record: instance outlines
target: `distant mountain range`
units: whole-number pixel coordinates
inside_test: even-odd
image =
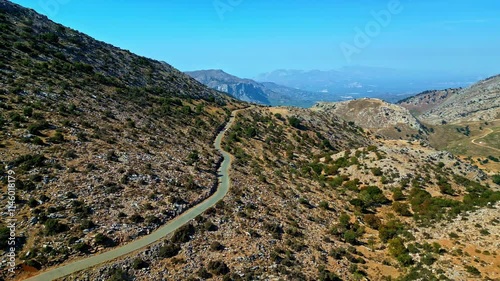
[[[216,90],[227,93],[240,100],[267,105],[279,106],[284,105],[288,106],[309,107],[313,105],[316,101],[328,98],[325,94],[301,90],[279,85],[271,82],[266,82],[260,83],[250,79],[245,79],[237,77],[220,70],[199,70],[185,73],[209,87]]]
[[[301,70],[278,70],[257,76],[255,80],[261,82],[272,82],[289,87],[309,91],[327,93],[330,100],[347,100],[365,97],[374,98],[379,98],[389,102],[396,102],[404,98],[429,89],[440,89],[466,87],[483,78],[476,75],[458,74],[452,74],[436,72],[426,72],[408,71],[396,69],[374,67],[352,66],[350,67],[344,67],[337,70],[322,71],[318,70],[305,71]]]
[[[411,97],[417,93],[430,89],[443,90],[447,89],[467,87],[482,78],[475,75],[420,72],[385,68],[357,66],[359,67],[344,67],[338,70],[323,71],[317,70],[306,71],[300,70],[278,70],[257,76],[255,80],[240,78],[220,70],[202,70],[185,73],[213,89],[227,93],[240,100],[267,105],[280,106],[290,106],[309,107],[320,101],[332,102],[362,98],[377,98],[392,103]]]

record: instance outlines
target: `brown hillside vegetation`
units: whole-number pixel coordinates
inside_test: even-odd
[[[198,280],[210,277],[216,280],[356,280],[367,278],[371,280],[388,280],[393,277],[402,280],[468,280],[478,274],[484,277],[496,278],[500,272],[493,264],[498,257],[493,247],[487,244],[477,245],[462,239],[455,248],[428,230],[458,219],[464,224],[470,225],[465,218],[473,215],[476,207],[484,207],[499,200],[498,186],[487,187],[491,182],[483,172],[446,153],[422,146],[418,142],[396,141],[375,141],[347,123],[306,110],[279,108],[258,108],[248,110],[237,116],[237,122],[226,138],[226,148],[235,155],[232,173],[233,182],[230,193],[221,203],[191,224],[196,228],[189,242],[181,243],[178,254],[166,258],[156,253],[173,241],[169,239],[136,255],[154,266],[145,271],[131,270],[127,272],[140,280],[155,278]],[[467,235],[482,235],[483,241],[495,241],[500,233],[496,224],[482,224],[480,229],[471,225]],[[84,275],[90,279],[115,272],[113,268],[128,268],[133,257],[94,270],[86,271]],[[470,247],[490,254],[478,257],[475,263],[460,262]],[[450,260],[455,263],[452,272],[449,266]],[[493,220],[495,209],[491,209],[490,215]]]
[[[418,117],[420,115],[440,105],[453,96],[459,93],[463,89],[454,89],[438,90],[426,91],[417,95],[408,98],[398,102],[399,105],[410,110],[411,113]]]
[[[420,123],[407,109],[398,105],[388,103],[378,99],[370,99],[364,98],[350,101],[332,103],[322,102],[315,105],[312,109],[315,111],[320,111],[338,116],[347,121],[352,122],[359,126],[372,131],[378,134],[391,139],[425,139],[428,133],[427,128]]]
[[[16,172],[18,263],[40,268],[57,264],[127,242],[149,232],[208,195],[216,182],[216,164],[220,157],[213,147],[213,139],[220,125],[224,123],[230,110],[240,105],[224,95],[208,89],[165,63],[140,57],[54,23],[42,16],[7,1],[0,1],[0,143],[2,192],[7,195],[7,181],[4,165]],[[7,207],[7,196],[2,196],[0,204]],[[1,225],[1,230],[4,234],[5,225]]]
[[[424,135],[407,110],[394,109],[396,117],[416,131],[412,133],[403,131],[394,136],[364,130],[357,123],[320,110],[290,108],[252,107],[204,86],[165,63],[144,58],[104,43],[50,21],[45,17],[4,0],[0,0],[0,170],[1,206],[9,205],[7,169],[16,172],[16,276],[8,275],[6,270],[8,229],[3,220],[0,226],[0,280],[17,280],[115,248],[147,234],[207,197],[217,186],[217,169],[222,158],[213,145],[214,138],[235,109],[242,109],[224,136],[223,148],[233,155],[230,172],[231,187],[228,195],[214,207],[179,228],[170,236],[141,250],[61,279],[66,280],[324,280],[494,280],[500,278],[498,263],[500,176],[491,177],[470,162],[445,151],[438,151],[419,139]],[[495,134],[482,137],[477,131],[449,129],[469,134],[484,146],[468,141],[477,147],[495,146]],[[382,110],[382,124],[390,121],[391,115]],[[495,130],[494,124],[483,129]],[[4,206],[2,216],[8,217]]]

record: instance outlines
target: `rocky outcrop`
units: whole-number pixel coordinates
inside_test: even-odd
[[[273,105],[275,106],[286,105],[302,107],[309,107],[314,104],[314,100],[320,100],[318,94],[283,86],[273,83],[260,83],[250,79],[243,79],[229,74],[221,70],[199,70],[201,71],[185,72],[199,82],[213,89],[227,93],[236,98],[243,101],[252,102],[267,105]]]
[[[398,105],[390,104],[378,99],[359,99],[355,100],[335,103],[319,103],[314,106],[312,110],[329,112],[338,116],[347,121],[356,123],[360,127],[376,131],[381,133],[387,136],[394,137],[394,133],[425,133],[425,129],[413,115],[409,111],[409,110]]]

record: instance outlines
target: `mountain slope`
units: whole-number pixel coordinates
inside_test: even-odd
[[[6,168],[16,172],[16,210],[14,218],[18,220],[16,231],[16,269],[44,268],[119,245],[151,231],[209,195],[217,181],[217,164],[221,157],[213,147],[213,139],[231,109],[245,106],[226,95],[212,90],[165,63],[148,59],[95,40],[90,37],[50,21],[45,17],[8,1],[0,0],[0,181],[3,194],[7,194]],[[5,241],[2,239],[0,255],[6,261]],[[8,206],[8,196],[0,198],[1,206]],[[0,233],[5,234],[6,226],[4,221],[0,225]],[[0,278],[6,278],[7,270],[2,270]]]
[[[445,102],[450,98],[458,93],[463,89],[459,88],[459,89],[433,90],[423,92],[419,94],[402,100],[395,103],[409,110],[416,116],[418,116],[430,110],[431,110]]]
[[[427,111],[419,117],[423,122],[427,122],[431,124],[454,123],[476,121],[491,121],[500,118],[500,75],[483,80],[477,83],[468,88],[464,89],[452,96],[442,103],[435,107]]]
[[[171,256],[161,255],[175,239],[169,238],[133,256],[72,276],[69,280],[85,279],[92,280],[104,279],[123,268],[138,280],[164,279],[202,280],[211,278],[218,280],[364,280],[470,280],[479,274],[484,278],[496,279],[500,276],[495,245],[499,228],[495,203],[500,197],[498,186],[487,187],[491,182],[482,171],[448,153],[421,146],[419,142],[377,140],[364,134],[360,128],[333,116],[305,109],[256,107],[237,114],[235,123],[224,140],[224,147],[234,155],[230,193],[222,202],[191,223],[189,237],[180,246],[180,250]],[[152,265],[146,270],[133,270],[136,258]]]
[[[238,99],[244,101],[270,105],[269,95],[263,86],[254,81],[247,79],[242,79],[226,73],[221,70],[202,70],[200,71],[187,72],[185,73],[207,86],[222,92],[225,92]]]
[[[282,105],[308,107],[315,103],[313,102],[320,99],[318,94],[286,87],[272,83],[261,83],[248,79],[244,79],[228,74],[221,70],[199,70],[201,71],[185,72],[189,75],[210,88],[227,93],[236,98],[244,101],[257,103],[261,104],[278,106]]]
[[[410,139],[426,134],[425,129],[412,115],[408,110],[400,106],[392,104],[376,99],[360,99],[356,100],[334,103],[319,103],[314,106],[312,110],[320,111],[339,116],[346,121],[353,122],[359,126],[376,132],[387,137],[395,139],[403,138]]]

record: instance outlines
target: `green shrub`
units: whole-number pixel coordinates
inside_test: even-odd
[[[294,116],[292,116],[288,118],[288,121],[291,126],[295,128],[300,129],[301,127],[301,120]]]
[[[340,278],[335,274],[327,270],[323,267],[322,267],[317,271],[319,271],[318,280],[321,281],[341,281],[342,279]]]
[[[13,166],[18,166],[21,170],[26,171],[27,171],[31,169],[44,166],[45,157],[42,155],[24,155],[17,158],[9,164]]]
[[[28,206],[31,208],[34,208],[39,205],[39,203],[35,198],[31,198],[28,202]]]
[[[173,235],[171,240],[172,240],[173,243],[184,243],[190,241],[192,235],[194,235],[195,231],[195,229],[193,225],[191,224],[187,224],[178,229]]]
[[[388,241],[389,243],[388,247],[389,249],[389,253],[394,257],[404,266],[408,266],[412,264],[413,262],[408,250],[405,246],[402,239],[400,238],[394,238]]]
[[[481,274],[481,273],[478,269],[473,266],[466,265],[465,268],[467,272],[475,276],[480,276]]]
[[[409,209],[409,205],[405,203],[397,202],[393,202],[392,207],[395,212],[402,216],[412,216],[412,214]]]
[[[137,214],[135,214],[130,217],[130,221],[134,223],[140,223],[144,221],[144,219],[141,215]]]
[[[404,229],[404,226],[400,221],[396,220],[390,220],[379,228],[379,238],[384,242],[386,242],[393,238],[397,237],[398,235],[403,233]]]
[[[44,141],[40,138],[37,136],[35,137],[31,140],[31,143],[37,145],[41,145],[39,146],[45,145]]]
[[[19,114],[16,112],[11,112],[10,115],[10,120],[13,122],[22,122],[24,121],[20,114]]]
[[[328,210],[329,208],[329,203],[326,201],[322,201],[319,203],[319,207],[323,209]]]
[[[135,258],[132,264],[132,268],[136,270],[141,270],[139,269],[148,268],[150,264],[140,258]]]
[[[113,245],[115,244],[113,240],[107,236],[101,233],[99,233],[95,236],[94,240],[95,239],[96,244],[107,247],[115,246]]]
[[[374,186],[368,186],[367,188],[361,191],[358,197],[364,204],[363,208],[368,208],[383,204],[387,204],[391,201],[385,197],[382,191],[378,187]]]
[[[215,241],[211,243],[210,248],[213,251],[220,251],[224,250],[224,246],[219,242],[217,241]]]
[[[63,134],[61,132],[57,132],[53,135],[55,136],[50,137],[48,140],[53,143],[60,144],[58,143],[63,143],[65,139],[64,138]]]
[[[399,201],[404,199],[404,195],[402,191],[402,188],[398,188],[394,189],[393,193],[392,198],[394,201]]]
[[[358,235],[352,230],[346,230],[348,231],[344,232],[343,237],[345,241],[346,242],[350,244],[355,244],[357,243],[357,239]]]
[[[205,267],[200,268],[197,272],[197,275],[201,278],[205,279],[209,279],[212,278],[213,275],[209,272],[207,270]]]
[[[41,134],[40,131],[46,129],[47,129],[51,126],[50,125],[49,123],[45,121],[41,121],[34,124],[29,125],[28,127],[28,131],[30,134],[39,135]]]
[[[121,269],[112,269],[111,271],[110,278],[107,279],[107,281],[127,281],[131,280],[131,277],[128,275],[129,274]]]
[[[373,168],[371,170],[374,176],[383,176],[383,172],[381,168],[377,167]]]
[[[279,224],[267,223],[264,225],[264,229],[271,233],[273,238],[276,239],[281,239],[283,233],[284,233],[283,229]]]
[[[35,268],[39,270],[42,268],[42,264],[38,261],[34,259],[31,259],[27,261],[26,264],[27,265],[31,267]]]
[[[159,252],[159,256],[162,258],[170,258],[175,256],[180,252],[181,248],[178,244],[176,244],[169,242],[160,248]]]
[[[91,220],[83,220],[80,226],[80,228],[81,230],[90,229],[96,226]]]
[[[6,227],[0,227],[0,250],[6,250],[8,246],[8,239],[10,236],[10,229]]]
[[[23,110],[23,114],[28,117],[32,117],[33,113],[33,108],[31,107],[25,107]]]
[[[84,243],[78,243],[74,245],[74,249],[77,251],[78,251],[82,253],[86,253],[90,250],[90,246],[88,244]]]
[[[498,185],[500,185],[500,174],[496,175],[495,174],[492,178],[493,182]]]
[[[207,266],[208,270],[212,273],[216,275],[224,275],[230,272],[230,270],[228,266],[222,261],[210,261]]]
[[[381,222],[380,218],[373,214],[365,214],[363,218],[364,222],[371,228],[377,230],[380,228]]]
[[[60,223],[58,220],[54,219],[47,219],[44,224],[45,228],[45,231],[46,235],[53,235],[61,233],[66,231],[69,229],[67,225]]]

